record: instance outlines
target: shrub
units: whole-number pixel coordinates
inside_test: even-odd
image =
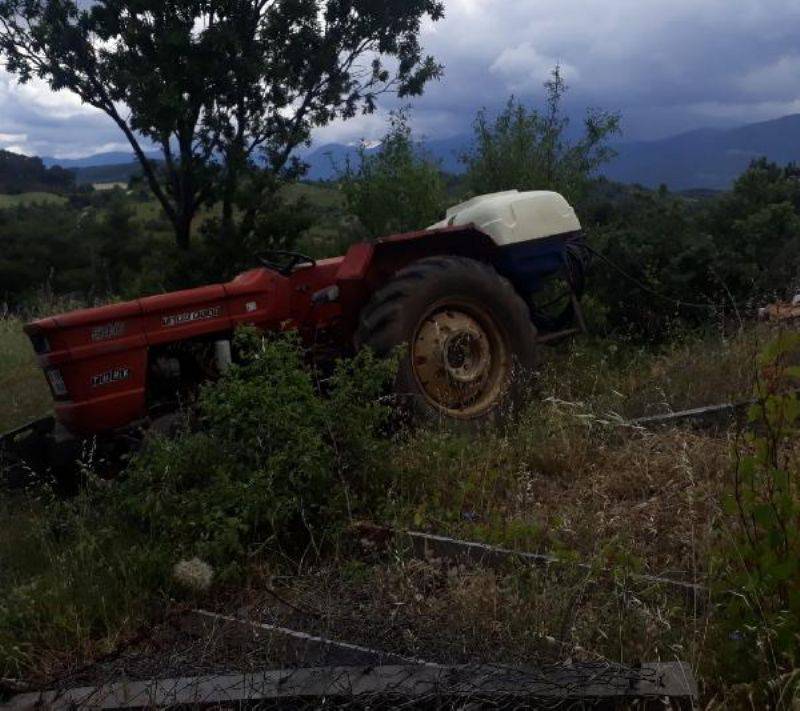
[[[246,362],[232,367],[222,380],[203,389],[198,402],[199,431],[185,433],[177,439],[156,438],[136,459],[121,487],[122,513],[133,526],[167,541],[184,557],[197,555],[213,564],[235,569],[244,554],[268,543],[315,542],[331,530],[344,515],[367,500],[385,472],[387,442],[379,436],[390,414],[390,406],[378,400],[393,372],[392,362],[381,361],[366,353],[336,366],[325,397],[320,396],[312,371],[303,366],[302,352],[294,336],[267,340],[245,331],[235,341]]]
[[[444,182],[439,168],[413,139],[406,115],[402,112],[391,114],[389,131],[383,139],[380,149],[374,154],[368,152],[364,146],[360,147],[357,169],[348,164],[340,176],[349,211],[356,216],[370,237],[376,237],[394,232],[402,232],[421,229],[439,220],[444,210],[445,201]]]
[[[150,440],[117,481],[99,481],[89,470],[79,496],[65,502],[46,498],[20,534],[24,540],[5,547],[0,537],[0,565],[11,573],[0,580],[0,677],[33,664],[42,654],[88,652],[98,640],[114,637],[152,614],[152,606],[164,595],[202,592],[205,585],[186,586],[187,575],[176,574],[176,564],[191,563],[192,579],[224,582],[238,576],[249,558],[279,546],[286,553],[331,543],[348,516],[376,504],[389,474],[388,439],[381,437],[392,409],[381,396],[394,371],[394,360],[382,361],[365,352],[354,359],[337,363],[322,395],[314,371],[305,365],[303,352],[294,336],[265,339],[250,331],[239,333],[235,343],[245,359],[217,382],[206,386],[199,395],[195,425],[171,439],[159,435]],[[18,561],[13,551],[33,548],[39,552],[32,560]]]
[[[497,117],[491,122],[484,109],[479,112],[474,123],[474,148],[462,157],[467,168],[466,183],[473,194],[481,194],[513,189],[524,190],[554,190],[563,194],[573,203],[584,198],[599,168],[616,155],[607,141],[619,131],[619,115],[597,110],[587,110],[581,137],[576,140],[571,139],[570,121],[564,112],[563,101],[568,89],[559,66],[555,66],[546,85],[546,107],[542,110],[528,107],[512,96]]]
[[[744,437],[737,448],[732,489],[725,503],[730,525],[722,533],[724,540],[718,560],[723,598],[722,630],[725,635],[721,656],[730,675],[741,682],[769,679],[796,668],[800,658],[800,505],[800,449],[797,442],[800,429],[800,399],[788,389],[800,376],[800,369],[791,362],[800,345],[800,334],[784,333],[764,351],[761,361],[761,377],[757,389],[758,403],[751,408],[748,417],[756,432]]]

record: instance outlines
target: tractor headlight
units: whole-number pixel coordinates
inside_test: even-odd
[[[48,368],[46,371],[47,378],[54,396],[59,397],[63,397],[67,395],[67,389],[61,373],[58,368]]]

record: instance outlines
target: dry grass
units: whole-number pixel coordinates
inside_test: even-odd
[[[653,433],[585,418],[563,405],[540,405],[509,432],[480,439],[456,439],[440,434],[421,435],[399,449],[393,516],[401,523],[529,550],[561,552],[641,571],[679,575],[691,580],[704,574],[729,468],[731,447],[726,437],[675,429]]]
[[[740,400],[751,395],[756,371],[755,362],[758,354],[774,335],[774,328],[767,325],[749,325],[731,333],[713,330],[702,336],[687,336],[665,346],[659,351],[618,342],[580,339],[565,347],[548,351],[540,386],[543,393],[569,402],[582,402],[598,414],[616,413],[630,418],[682,410],[688,408]]]
[[[371,512],[376,520],[585,561],[594,564],[592,573],[570,566],[545,570],[512,565],[500,570],[455,566],[443,560],[415,560],[400,548],[378,553],[344,541],[337,557],[310,565],[282,562],[277,554],[251,566],[249,585],[232,591],[218,588],[208,603],[231,614],[243,614],[387,651],[445,663],[500,662],[531,665],[565,659],[627,662],[683,659],[694,664],[708,701],[722,688],[705,660],[714,655],[712,607],[694,608],[672,589],[632,582],[628,572],[644,572],[705,583],[723,515],[721,503],[731,473],[733,444],[729,433],[707,433],[681,428],[648,431],[627,426],[618,413],[629,416],[735,399],[749,393],[754,375],[754,357],[769,332],[759,327],[727,339],[711,337],[678,345],[655,355],[633,350],[608,350],[613,344],[577,342],[549,360],[539,384],[539,396],[510,428],[472,438],[434,431],[419,432],[395,443],[391,460],[392,480],[384,510]]]
[[[13,317],[0,319],[0,432],[10,429],[34,418],[46,415],[51,410],[51,396],[43,374],[37,363],[29,341],[22,331],[22,322]]]
[[[225,602],[220,608],[241,617],[269,622],[413,658],[444,664],[498,663],[521,666],[545,665],[565,661],[607,661],[634,665],[639,661],[686,660],[696,664],[704,652],[706,619],[665,589],[638,587],[617,580],[567,568],[543,570],[511,565],[499,570],[455,565],[442,559],[415,560],[400,549],[379,555],[368,551],[342,565],[332,565],[288,577],[265,576],[252,580],[250,589]]]

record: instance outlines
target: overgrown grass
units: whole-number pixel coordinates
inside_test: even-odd
[[[727,402],[736,402],[750,397],[754,387],[758,354],[773,337],[773,329],[765,325],[749,324],[745,327],[728,330],[712,328],[700,333],[694,332],[676,334],[674,339],[656,348],[622,340],[581,338],[564,347],[548,351],[539,390],[545,395],[576,404],[582,403],[597,414],[618,415],[631,418],[672,412],[690,408]]]
[[[398,474],[390,499],[390,513],[400,524],[430,529],[528,551],[557,552],[641,572],[668,574],[688,580],[704,577],[730,455],[730,444],[723,438],[674,429],[654,433],[634,430],[564,406],[537,402],[508,432],[487,434],[481,439],[454,437],[445,433],[422,433],[397,450]]]
[[[11,429],[37,417],[46,415],[51,410],[51,396],[43,374],[36,360],[29,341],[22,330],[22,322],[16,318],[0,318],[0,398],[0,432]]]
[[[0,209],[39,204],[65,205],[68,201],[66,197],[52,193],[42,192],[27,192],[23,193],[10,195],[0,193]]]
[[[706,433],[678,427],[649,431],[627,425],[622,417],[741,398],[770,367],[754,357],[773,334],[758,326],[731,335],[687,338],[657,353],[585,339],[551,353],[528,406],[510,426],[472,438],[434,429],[386,436],[389,404],[379,396],[390,371],[369,359],[341,365],[320,398],[313,379],[290,344],[249,341],[250,359],[201,396],[199,421],[175,440],[155,439],[115,483],[89,482],[79,497],[67,502],[21,495],[6,501],[0,539],[0,647],[6,675],[55,674],[112,647],[139,625],[158,618],[171,599],[189,597],[225,607],[217,588],[196,593],[181,587],[171,575],[175,561],[199,556],[214,568],[216,585],[252,581],[246,595],[257,598],[264,580],[281,571],[292,574],[280,595],[317,612],[320,629],[350,641],[376,644],[397,652],[447,662],[606,659],[628,663],[681,658],[697,669],[705,698],[725,706],[743,697],[727,689],[734,682],[763,701],[766,680],[787,673],[786,655],[777,663],[760,657],[756,678],[724,662],[740,653],[761,654],[738,632],[763,620],[727,616],[727,590],[742,584],[728,574],[726,591],[717,593],[719,560],[734,564],[744,551],[727,501],[738,455],[761,446],[732,432]],[[592,570],[467,569],[437,561],[413,561],[400,549],[383,556],[370,547],[354,552],[346,534],[349,523],[365,519],[456,535],[592,563]],[[711,604],[694,608],[665,588],[632,583],[632,571],[663,575],[714,586]],[[770,607],[783,623],[780,586],[768,590]]]
[[[5,500],[0,552],[0,676],[47,672],[54,659],[63,668],[108,647],[161,608],[160,601],[181,591],[172,574],[173,565],[199,556],[220,581],[233,581],[245,573],[249,559],[270,555],[300,556],[330,549],[332,540],[352,511],[369,509],[385,487],[388,441],[379,436],[389,420],[390,407],[378,399],[393,374],[393,361],[377,360],[367,351],[351,362],[340,364],[330,376],[326,398],[317,394],[312,373],[303,368],[301,352],[293,340],[266,341],[244,332],[236,345],[246,362],[202,390],[197,411],[198,423],[173,439],[154,437],[115,482],[98,480],[94,474],[91,450],[84,459],[85,480],[78,495],[65,501],[52,497],[45,485],[34,494]]]

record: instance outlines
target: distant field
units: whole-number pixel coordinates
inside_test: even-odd
[[[16,319],[0,319],[0,394],[0,432],[8,430],[25,422],[47,414],[51,406],[51,397],[42,372],[39,368],[27,338],[22,331],[22,322]]]
[[[0,209],[7,208],[16,207],[20,205],[41,204],[55,204],[62,205],[67,203],[67,198],[61,195],[57,195],[52,193],[38,192],[28,192],[14,195],[0,194]]]
[[[298,183],[285,187],[282,194],[287,202],[294,203],[304,198],[312,207],[321,210],[340,209],[344,207],[344,197],[340,191],[335,188],[324,185]],[[163,216],[162,208],[155,198],[151,196],[146,201],[135,201],[132,206],[140,220],[155,219]],[[199,213],[199,221],[219,210],[219,205],[211,208],[202,208]],[[120,184],[102,184],[105,190],[110,186],[121,185]]]
[[[339,225],[345,213],[345,202],[343,194],[337,188],[324,185],[297,183],[284,188],[283,197],[288,204],[295,204],[302,200],[306,202],[314,218],[314,224],[297,245],[298,249],[305,250],[318,258],[338,253],[342,249]],[[163,234],[167,240],[172,238],[171,228],[161,206],[155,198],[151,196],[144,200],[133,199],[129,203],[134,213],[134,218],[137,223],[151,234],[155,231]],[[193,234],[198,234],[204,223],[211,218],[220,214],[220,205],[200,208],[193,224]]]
[[[284,191],[287,201],[292,202],[304,197],[312,206],[320,208],[340,208],[344,207],[344,196],[340,191],[333,187],[322,185],[303,183],[298,183],[287,187]]]

